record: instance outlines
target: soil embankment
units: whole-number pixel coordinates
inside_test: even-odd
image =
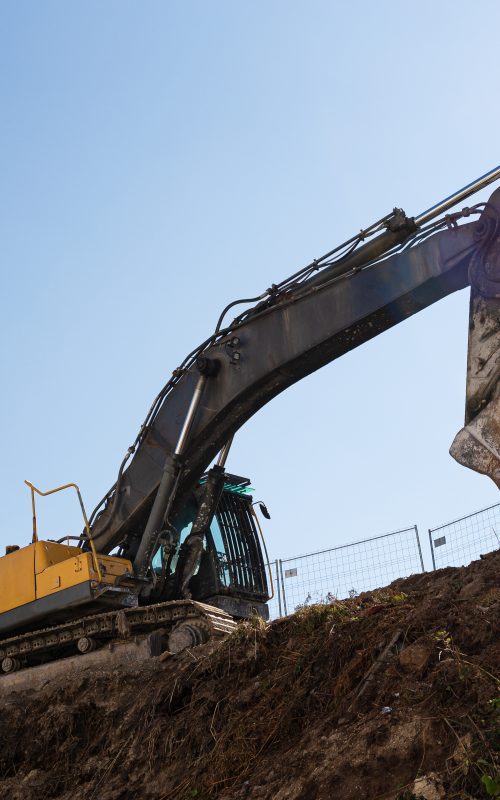
[[[208,645],[162,660],[85,672],[35,691],[0,697],[0,797],[12,800],[125,800],[132,797],[144,800],[331,800],[428,800],[500,797],[500,624],[500,556],[497,551],[466,568],[419,575],[347,601],[307,608],[266,628],[257,622],[243,624],[232,637],[216,647]]]

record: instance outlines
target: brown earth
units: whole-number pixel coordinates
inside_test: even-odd
[[[388,588],[327,606],[312,606],[267,627],[257,621],[243,624],[232,637],[218,646],[207,645],[164,660],[154,659],[139,667],[86,671],[68,684],[54,683],[42,690],[0,698],[0,797],[12,800],[124,800],[129,797],[144,800],[331,800],[428,800],[500,797],[500,710],[499,665],[500,555],[498,551],[463,569],[448,569],[395,582]]]

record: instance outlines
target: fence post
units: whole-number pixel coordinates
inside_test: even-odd
[[[280,579],[279,574],[278,559],[275,560],[276,575],[277,595],[278,601],[279,617],[283,616],[282,615],[281,593],[280,586]]]
[[[422,572],[425,572],[425,570],[422,552],[420,541],[420,539],[417,525],[414,526],[418,549],[421,565]]]
[[[434,572],[436,569],[436,565],[434,552],[434,548],[432,540],[432,533],[430,528],[428,532],[429,534],[429,539],[431,552],[433,567]]]
[[[286,617],[287,615],[287,610],[286,597],[282,565],[282,561],[283,560],[279,559],[279,564],[281,579],[281,581],[283,600],[284,613]]]

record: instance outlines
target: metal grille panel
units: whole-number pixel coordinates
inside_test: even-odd
[[[222,582],[234,589],[267,598],[267,582],[258,538],[258,534],[251,511],[249,499],[234,493],[224,491],[217,509],[216,516],[220,529],[225,550],[224,554],[218,554],[221,572],[220,577]]]

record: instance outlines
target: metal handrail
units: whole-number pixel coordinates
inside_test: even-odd
[[[256,526],[260,535],[266,558],[271,589],[271,594],[268,599],[269,600],[273,599],[275,595],[274,584],[266,545],[261,526],[257,515],[252,504],[250,508],[251,513],[254,518],[256,522]]]
[[[79,487],[74,483],[70,483],[48,491],[44,492],[35,487],[31,482],[24,480],[25,484],[30,488],[31,492],[33,523],[32,543],[36,543],[38,540],[36,520],[35,501],[35,492],[41,496],[47,496],[69,488],[74,488],[77,493],[85,525],[88,541],[89,541],[93,557],[94,566],[100,582],[102,579],[102,575],[95,547],[91,533],[87,516]]]

